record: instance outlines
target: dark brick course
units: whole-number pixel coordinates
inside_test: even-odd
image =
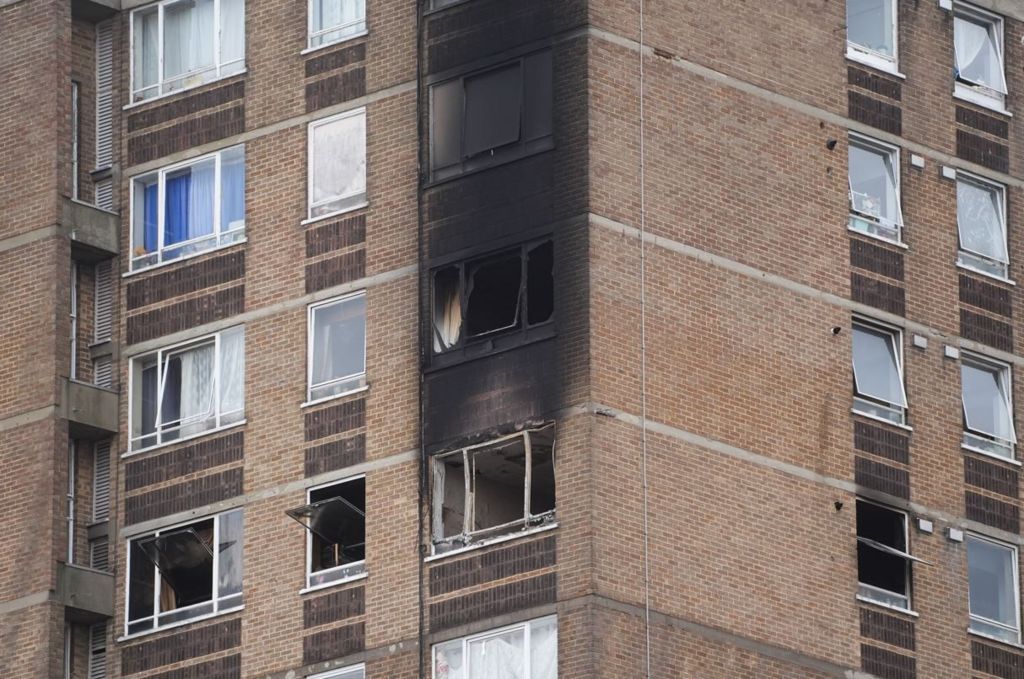
[[[357,428],[365,426],[365,399],[357,399],[306,414],[304,419],[305,433],[305,441],[311,441],[337,434]]]
[[[132,165],[147,162],[244,132],[245,128],[245,114],[244,103],[198,117],[184,120],[173,125],[133,137],[128,140],[128,162]]]
[[[855,460],[855,482],[863,487],[882,492],[908,500],[910,496],[909,481],[909,472],[858,456]]]
[[[976,341],[1010,353],[1013,349],[1013,340],[1012,325],[1006,322],[991,318],[987,316],[963,309],[960,309],[960,333],[964,338]]]
[[[851,272],[851,291],[853,300],[898,315],[905,315],[905,293],[903,288],[876,279],[861,275],[855,272]]]
[[[329,106],[360,97],[366,95],[366,75],[365,68],[359,67],[344,72],[307,83],[305,90],[307,113]]]
[[[365,61],[366,57],[366,43],[362,42],[341,49],[317,56],[306,61],[304,66],[306,78]]]
[[[127,118],[127,132],[135,132],[139,130],[222,105],[235,100],[244,99],[245,91],[245,80],[239,80],[234,82],[186,96],[168,103],[134,113]]]
[[[124,648],[122,652],[122,670],[124,674],[136,673],[237,647],[241,644],[241,619],[237,619],[193,629]]]
[[[1019,652],[1015,652],[1008,649],[978,642],[972,640],[971,645],[972,669],[1004,679],[1024,679],[1024,656]]]
[[[1010,291],[1002,287],[982,281],[972,276],[961,274],[959,278],[959,298],[961,303],[968,304],[1002,316],[1011,317],[1012,313],[1012,301]]]
[[[127,306],[129,310],[155,303],[174,297],[242,278],[245,274],[244,251],[238,251],[197,262],[152,276],[130,282],[127,286]]]
[[[344,656],[364,649],[365,639],[365,624],[361,622],[312,634],[303,638],[303,664],[310,664]]]
[[[431,630],[445,629],[470,622],[548,603],[554,602],[556,594],[556,574],[552,573],[487,589],[467,595],[444,600],[430,605],[429,614]]]
[[[364,605],[365,595],[364,587],[360,586],[330,593],[324,596],[306,599],[303,606],[304,618],[304,627],[308,628],[342,620],[362,615],[365,611]]]
[[[305,473],[307,477],[361,463],[365,460],[366,444],[364,433],[358,435],[306,449],[305,454]]]
[[[125,522],[130,525],[202,506],[241,495],[243,491],[243,468],[235,468],[157,490],[125,498]]]
[[[148,679],[241,679],[241,654],[230,656],[150,676]]]
[[[127,343],[133,344],[226,318],[241,313],[244,309],[244,284],[199,297],[185,300],[163,308],[130,316],[127,322]]]
[[[1006,120],[982,113],[978,111],[957,105],[956,110],[956,122],[994,136],[1000,137],[1007,140],[1009,136],[1009,126]]]
[[[443,563],[430,569],[429,577],[431,597],[465,588],[554,565],[556,561],[556,541],[552,535],[541,540],[520,543],[467,558]]]
[[[306,294],[311,293],[358,279],[365,275],[365,250],[358,251],[306,265],[305,272]]]
[[[860,608],[860,633],[862,637],[872,639],[913,651],[915,647],[915,633],[914,624],[910,621],[872,609]]]
[[[244,452],[244,441],[243,432],[236,432],[225,436],[201,441],[170,452],[146,458],[128,463],[125,468],[125,490],[129,491],[214,467],[242,460]]]
[[[902,112],[899,106],[876,99],[854,91],[848,91],[848,114],[850,118],[896,135],[902,135]]]
[[[866,644],[861,644],[862,669],[882,679],[916,679],[916,658]]]
[[[1005,173],[1009,171],[1009,150],[1007,146],[966,131],[958,129],[956,133],[957,149],[957,156],[965,160],[976,163],[990,169]]]
[[[965,491],[966,517],[993,527],[1015,533],[1019,533],[1019,509],[1016,505],[1004,502],[970,491]]]
[[[855,421],[854,426],[854,445],[857,449],[904,464],[909,464],[909,437],[882,427],[859,421]]]
[[[970,485],[1015,499],[1019,498],[1019,475],[1016,469],[1012,469],[1008,467],[969,456],[964,456],[964,468],[965,482]]]
[[[850,260],[852,266],[863,269],[900,281],[904,281],[904,265],[902,253],[895,252],[887,248],[867,242],[858,238],[850,238]]]
[[[896,101],[901,101],[901,85],[900,83],[870,72],[852,66],[848,66],[848,81],[849,85],[855,86],[886,97]]]
[[[311,229],[305,233],[306,257],[312,257],[365,242],[366,234],[366,217],[364,213]]]

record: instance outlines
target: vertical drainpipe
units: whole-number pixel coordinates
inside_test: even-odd
[[[417,305],[420,311],[417,315],[417,338],[420,356],[419,367],[419,447],[420,451],[417,501],[418,505],[417,540],[418,634],[418,676],[423,679],[427,676],[425,662],[426,658],[425,601],[424,581],[425,571],[424,559],[428,548],[424,542],[425,510],[428,492],[429,467],[427,463],[424,434],[425,412],[424,383],[424,370],[426,366],[426,351],[423,339],[424,333],[423,316],[425,287],[423,282],[425,277],[423,219],[423,185],[424,171],[427,165],[424,161],[424,150],[425,129],[422,85],[423,69],[423,37],[422,18],[427,0],[417,0],[416,23],[416,92],[417,196]]]

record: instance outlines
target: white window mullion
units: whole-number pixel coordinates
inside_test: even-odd
[[[213,403],[215,427],[221,427],[221,364],[222,338],[219,332],[214,338],[214,345],[213,386]]]
[[[217,78],[221,76],[222,59],[220,46],[221,42],[221,32],[222,28],[221,21],[221,9],[220,0],[214,0],[213,5],[213,20],[214,24],[213,33],[213,44],[214,62]]]
[[[213,612],[218,612],[220,608],[219,593],[218,589],[219,583],[219,553],[221,520],[222,514],[214,517],[213,522],[212,541],[211,550],[213,555],[212,574],[211,592],[212,608]]]
[[[165,212],[166,172],[167,171],[163,170],[158,173],[157,182],[157,263],[163,262],[163,253],[165,245],[165,222],[166,216]],[[146,218],[144,214],[143,220]]]
[[[165,6],[162,2],[158,7],[157,49],[158,79],[156,86],[158,96],[164,93],[164,12]]]
[[[218,152],[214,157],[215,172],[214,181],[213,220],[213,234],[215,243],[219,243],[222,230],[221,218],[223,210],[222,201],[222,153]]]

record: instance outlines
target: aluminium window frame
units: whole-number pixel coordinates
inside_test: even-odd
[[[1007,186],[1001,183],[975,174],[956,169],[956,186],[958,191],[960,182],[967,183],[986,190],[995,190],[998,202],[997,217],[1000,221],[1000,227],[1004,251],[1006,252],[1006,261],[1000,261],[987,255],[975,252],[964,247],[962,241],[959,207],[959,199],[957,203],[958,266],[1003,281],[1009,281],[1010,260],[1010,250],[1008,226],[1007,195]],[[993,267],[1002,268],[1001,272],[993,270],[986,270],[982,266],[973,264],[970,259],[978,260],[981,264],[991,263]],[[965,253],[969,259],[964,258]]]
[[[227,230],[222,223],[223,195],[223,155],[237,149],[241,149],[243,179],[242,190],[244,204],[245,188],[248,180],[245,143],[237,144],[133,176],[129,180],[129,274],[133,274],[237,244],[245,240],[246,216],[243,211],[242,227]],[[213,207],[213,233],[172,244],[166,245],[166,181],[169,174],[206,162],[212,158],[215,164]],[[139,256],[135,256],[136,242],[136,194],[143,179],[156,175],[157,189],[157,229],[158,245],[155,251]],[[182,249],[209,240],[214,241],[210,247],[165,259],[165,251]],[[137,261],[150,257],[156,254],[156,261],[135,266]],[[140,219],[146,220],[144,213]]]
[[[153,531],[133,535],[125,539],[126,551],[124,597],[124,634],[121,639],[133,638],[151,634],[244,609],[244,546],[242,558],[243,578],[242,592],[218,598],[220,550],[219,545],[221,517],[236,512],[241,515],[243,539],[245,532],[245,516],[243,507],[235,507],[217,513],[205,515],[161,527]],[[213,564],[211,568],[212,572],[211,599],[208,601],[160,612],[160,596],[162,585],[162,576],[157,565],[152,563],[154,574],[153,587],[154,591],[152,615],[130,620],[130,602],[132,542],[179,531],[212,519],[213,531],[211,540]],[[162,625],[158,624],[161,613],[178,613],[184,610],[207,605],[211,604],[213,611]],[[129,633],[130,624],[151,619],[154,623],[151,628]],[[219,607],[221,600],[237,597],[241,600],[240,604],[222,609]]]
[[[464,666],[464,676],[470,677],[469,671],[470,643],[484,641],[522,629],[524,633],[523,665],[527,672],[524,679],[532,679],[529,675],[532,668],[532,631],[534,626],[538,626],[553,621],[557,643],[559,626],[557,613],[516,623],[438,642],[431,645],[430,660],[431,669],[430,673],[431,679],[438,679],[436,654],[439,647],[452,644],[457,641],[461,641],[461,650]]]
[[[903,218],[901,177],[902,171],[900,147],[887,143],[866,135],[850,131],[847,144],[867,151],[888,156],[887,164],[890,169],[895,201],[897,219],[890,225],[883,224],[878,218],[854,210],[854,194],[849,175],[849,162],[847,168],[849,213],[847,230],[886,242],[902,246],[905,223]],[[894,232],[894,236],[886,235],[885,230]]]
[[[303,405],[311,405],[334,399],[341,398],[366,388],[366,361],[367,357],[366,340],[367,314],[364,309],[363,320],[364,336],[362,354],[362,363],[363,369],[357,373],[333,379],[323,383],[313,384],[313,370],[315,351],[315,313],[317,309],[343,303],[363,296],[365,309],[367,297],[366,289],[307,305],[307,360],[306,401]],[[312,394],[314,388],[346,382],[358,380],[357,384],[339,393],[314,398]]]
[[[304,525],[305,534],[305,586],[302,592],[312,591],[343,584],[367,577],[365,551],[363,560],[340,566],[336,566],[316,571],[315,574],[321,574],[334,572],[345,573],[341,577],[324,582],[314,584],[310,581],[314,574],[312,570],[312,561],[313,531]],[[365,483],[366,473],[361,473],[307,488],[305,494],[306,505],[312,505],[311,494],[316,491],[363,479]],[[365,491],[364,494],[364,551],[366,541],[365,534],[366,530],[365,517]]]
[[[129,61],[129,89],[130,105],[139,104],[197,87],[244,72],[246,60],[245,19],[245,1],[242,2],[242,23],[241,30],[242,54],[241,58],[221,63],[221,0],[214,0],[213,37],[214,64],[210,67],[176,76],[170,81],[164,77],[164,15],[166,6],[176,4],[185,0],[161,0],[131,9],[128,19],[129,43],[128,47]],[[135,15],[151,11],[154,7],[157,11],[157,83],[138,89],[135,86],[136,73],[135,54]],[[216,74],[211,78],[203,78],[203,82],[171,89],[166,88],[166,83],[180,81],[207,73],[212,70]],[[138,93],[155,89],[156,93],[149,96],[137,97]],[[241,63],[241,68],[225,72],[226,68]]]
[[[902,519],[904,542],[906,546],[906,551],[902,552],[890,546],[860,536],[858,526],[857,545],[863,544],[871,548],[902,558],[904,562],[904,575],[907,591],[905,595],[861,582],[858,567],[858,590],[857,599],[876,605],[909,613],[913,612],[912,606],[913,596],[913,570],[912,566],[913,562],[928,563],[912,554],[910,541],[909,516],[907,512],[879,502],[871,500],[861,496],[856,496],[856,503],[865,503],[900,515]],[[879,592],[891,598],[901,597],[905,599],[905,605],[901,606],[884,600],[884,598],[874,596],[873,592]]]
[[[1008,543],[974,532],[969,532],[964,535],[965,542],[975,540],[988,543],[1010,551],[1011,556],[1013,592],[1012,599],[1015,615],[1016,625],[1015,629],[993,620],[975,614],[970,611],[970,578],[968,565],[968,614],[969,620],[968,633],[1004,643],[1008,641],[992,635],[983,631],[971,628],[971,623],[976,620],[980,623],[990,625],[1016,633],[1016,639],[1010,643],[1017,645],[1021,644],[1021,617],[1020,594],[1019,549],[1017,545]]]
[[[307,35],[306,48],[301,52],[304,54],[361,37],[368,35],[366,0],[363,3],[363,15],[361,19],[347,23],[333,26],[314,31],[313,26],[313,3],[320,0],[307,0]],[[334,40],[313,45],[313,40],[318,37],[343,30],[351,26],[359,26],[363,27],[352,34],[344,35]]]
[[[853,411],[859,415],[903,427],[907,426],[907,417],[909,409],[909,401],[906,389],[906,380],[902,329],[862,316],[855,316],[851,323],[851,331],[859,326],[871,331],[888,334],[893,346],[896,367],[899,377],[899,383],[904,405],[888,402],[866,394],[861,394],[857,386],[855,358],[852,354],[852,337],[851,341],[851,368],[854,380]],[[888,418],[883,414],[878,414],[877,410],[891,413],[895,418]],[[858,401],[864,404],[865,408],[858,408]]]
[[[899,70],[899,29],[898,10],[899,0],[888,0],[890,7],[892,26],[893,56],[889,57],[849,39],[849,28],[847,24],[846,58],[893,75],[903,77]],[[849,0],[846,0],[848,8]]]
[[[301,223],[305,224],[324,220],[364,208],[368,205],[370,166],[369,168],[368,125],[367,107],[363,106],[312,121],[307,126],[307,153],[306,176],[307,190],[306,219]],[[362,192],[356,192],[334,196],[315,204],[313,199],[314,171],[314,129],[345,119],[358,116],[363,116],[364,142],[363,150],[364,176],[364,188]],[[360,197],[361,193],[363,198],[337,210],[320,215],[313,216],[314,208],[337,201],[346,201]]]
[[[222,360],[221,344],[223,335],[235,330],[241,329],[243,358],[245,349],[245,324],[238,324],[212,333],[181,341],[150,352],[130,357],[128,369],[128,450],[123,456],[128,456],[207,435],[245,423],[244,376],[243,372],[243,399],[241,411],[231,411],[227,413],[221,412]],[[190,435],[164,440],[159,425],[163,401],[166,373],[162,367],[166,364],[168,355],[179,354],[191,349],[211,344],[214,346],[214,373],[212,391],[213,415],[217,423],[214,427]],[[134,379],[136,364],[155,357],[158,368],[157,377],[158,381],[155,431],[149,434],[134,435],[136,414],[141,417],[141,412],[137,413],[134,401],[135,390],[142,388]],[[134,447],[134,442],[155,437],[157,442],[146,446]],[[224,416],[240,412],[240,418],[228,422],[223,422]],[[181,431],[180,419],[175,431]]]
[[[357,679],[365,679],[365,663],[360,663],[352,665],[316,674],[307,675],[306,679]]]
[[[970,429],[967,422],[966,405],[963,396],[963,385],[961,380],[962,430],[962,448],[978,453],[994,457],[1005,462],[1017,462],[1016,455],[1017,439],[1014,419],[1012,365],[975,352],[962,351],[960,362],[972,364],[980,369],[994,369],[999,371],[998,383],[1007,409],[1012,440],[1003,440],[986,433]],[[1006,451],[1007,454],[1000,454],[1000,450]]]
[[[956,0],[954,4],[953,13],[954,26],[952,31],[955,36],[955,22],[957,18],[990,24],[996,49],[998,53],[1005,92],[982,84],[974,83],[960,77],[959,68],[959,60],[956,50],[955,37],[953,43],[954,89],[954,97],[959,98],[1006,115],[1010,114],[1005,108],[1009,90],[1007,75],[1005,40],[1005,18],[1001,15],[987,10],[976,5]]]

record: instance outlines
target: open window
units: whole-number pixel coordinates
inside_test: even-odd
[[[1000,111],[1004,110],[1007,91],[1004,62],[1004,27],[1002,17],[975,6],[956,1],[954,13],[954,45],[956,68],[955,95],[981,105]]]
[[[512,434],[495,440],[432,457],[432,529],[434,553],[441,553],[551,524],[555,521],[554,424],[541,428]]]
[[[899,244],[903,225],[900,198],[900,172],[899,149],[866,137],[850,134],[848,168],[850,212],[849,229]]]
[[[434,645],[432,649],[433,679],[557,679],[558,669],[558,632],[557,617],[551,616],[444,642]]]
[[[1007,459],[1013,459],[1016,440],[1012,406],[1011,370],[1009,365],[978,356],[964,353],[961,361],[962,401],[964,421],[963,446]]]
[[[360,292],[343,298],[312,305],[308,309],[308,385],[307,402],[313,402],[345,394],[365,385],[366,293]]]
[[[307,505],[286,511],[288,515],[307,528],[307,565],[306,588],[316,587],[353,578],[365,572],[365,477],[360,476],[337,483],[309,490]]]
[[[244,415],[244,327],[238,326],[214,335],[167,348],[132,360],[130,382],[132,428],[130,446],[133,451],[174,441],[240,422]]]
[[[858,498],[856,506],[859,596],[864,599],[901,609],[910,609],[912,573],[912,562],[921,560],[909,553],[907,518],[905,513],[863,500]]]
[[[854,321],[853,326],[853,344],[854,412],[904,425],[906,419],[907,401],[903,380],[901,333],[896,330],[863,321]]]
[[[549,49],[483,70],[430,86],[430,156],[431,180],[440,180],[469,171],[510,161],[552,147],[552,112],[553,106],[552,55]]]
[[[131,540],[129,544],[127,612],[126,633],[134,634],[238,608],[242,605],[242,537],[243,519],[242,510],[234,510],[214,517],[164,530]]]
[[[503,342],[508,345],[523,341],[533,328],[547,323],[552,319],[554,310],[553,243],[548,239],[469,261],[440,268],[433,272],[432,348],[435,354],[451,351],[473,343],[491,340],[499,336],[518,333],[519,337]]]
[[[897,0],[847,0],[847,56],[870,66],[891,72],[897,72]]]
[[[970,631],[1013,644],[1020,644],[1020,625],[1017,551],[1015,547],[976,535],[968,535],[966,539],[968,568]]]
[[[959,244],[958,264],[1005,280],[1009,274],[1006,224],[1005,187],[957,170],[957,209]]]

